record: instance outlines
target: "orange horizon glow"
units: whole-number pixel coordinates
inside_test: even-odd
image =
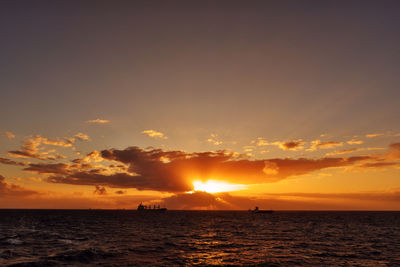
[[[244,185],[238,184],[233,184],[221,181],[213,180],[208,180],[205,182],[203,182],[199,180],[195,180],[194,182],[193,180],[193,186],[194,188],[192,192],[197,192],[197,191],[209,193],[215,193],[226,192],[237,191],[242,190],[248,188]]]

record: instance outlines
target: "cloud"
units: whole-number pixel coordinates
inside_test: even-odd
[[[59,139],[61,138],[54,139],[50,139],[38,136],[35,136],[36,141],[43,144],[48,145],[58,146],[63,147],[71,147],[75,140],[72,138],[67,138]]]
[[[72,147],[76,139],[74,138],[76,137],[80,140],[84,140],[89,137],[85,134],[79,133],[75,137],[67,138],[61,138],[51,139],[37,135],[24,140],[20,150],[8,151],[8,155],[13,157],[22,158],[32,158],[44,160],[53,160],[66,158],[60,154],[54,153],[57,151],[53,150],[43,151],[43,149],[39,146],[44,145],[48,145],[62,147]]]
[[[169,138],[162,133],[154,130],[145,130],[141,132],[141,133],[153,138],[158,139],[167,139]]]
[[[98,185],[97,184],[93,193],[99,195],[107,195],[107,191],[106,191],[105,187],[103,187]]]
[[[19,162],[11,160],[6,158],[0,157],[0,163],[5,164],[19,166],[25,166],[29,163],[25,162]]]
[[[87,162],[85,163],[94,162],[99,162],[103,161],[103,157],[102,159],[100,152],[96,150],[94,150],[86,155],[86,157],[72,160],[72,162],[76,163],[80,163]]]
[[[58,183],[80,185],[100,185],[109,187],[114,188],[135,188],[139,190],[151,190],[167,192],[171,192],[184,191],[188,190],[188,187],[181,187],[175,183],[176,184],[166,184],[168,183],[158,184],[154,182],[156,181],[151,181],[144,179],[140,176],[123,173],[118,173],[107,175],[99,173],[95,171],[90,172],[76,172],[69,175],[50,176],[46,181],[53,183]]]
[[[130,147],[122,150],[112,149],[100,151],[101,155],[105,162],[98,166],[82,162],[71,164],[60,163],[56,164],[31,164],[24,170],[53,175],[48,178],[48,182],[81,185],[98,185],[116,188],[135,188],[139,190],[151,190],[176,193],[189,191],[193,190],[193,180],[205,181],[210,179],[219,180],[230,183],[247,185],[257,183],[267,183],[279,181],[288,177],[307,174],[312,172],[329,168],[353,166],[376,160],[374,156],[363,156],[343,158],[330,158],[308,159],[304,158],[294,159],[287,158],[279,159],[250,160],[225,151],[209,152],[199,152],[189,153],[181,151],[166,151],[159,149],[150,149],[146,150],[136,147]],[[116,165],[103,165],[107,162],[116,162]]]
[[[394,207],[399,204],[400,192],[392,192],[336,194],[301,193],[266,194],[261,198],[254,198],[233,196],[229,194],[209,194],[204,192],[184,193],[193,190],[192,181],[197,180],[206,181],[210,179],[220,180],[228,183],[244,185],[275,182],[290,177],[307,174],[317,171],[340,167],[359,169],[380,169],[400,166],[400,143],[392,143],[387,152],[368,155],[348,157],[294,158],[275,158],[252,160],[228,151],[202,152],[167,151],[160,149],[144,149],[136,147],[129,147],[125,149],[107,149],[100,151],[93,151],[81,159],[77,159],[67,163],[63,162],[43,163],[20,163],[4,158],[0,158],[0,163],[23,166],[24,170],[44,175],[43,181],[55,183],[78,185],[89,185],[95,187],[94,194],[101,195],[98,199],[121,198],[121,202],[117,203],[115,199],[95,204],[106,207],[131,207],[124,190],[130,188],[174,193],[175,195],[162,199],[169,209],[247,209],[255,206],[277,209],[364,209]],[[0,198],[5,197],[17,196],[33,198],[39,193],[14,184],[6,183],[4,176],[0,180]],[[358,148],[354,151],[366,151],[379,148]],[[351,153],[351,150],[341,150],[339,154]],[[112,191],[108,188],[119,188]],[[79,200],[71,201],[75,204]]]
[[[89,120],[85,121],[88,123],[97,124],[106,124],[110,122],[109,120],[101,119],[98,118],[93,120]]]
[[[218,137],[218,135],[216,134],[212,134],[211,133],[210,138],[207,139],[207,142],[211,143],[215,145],[221,145],[223,142],[217,139]]]
[[[381,150],[385,150],[385,148],[373,147],[368,147],[364,148],[355,148],[345,149],[337,151],[329,152],[331,153],[326,153],[325,156],[332,156],[346,154],[360,151],[364,151]]]
[[[252,152],[253,151],[255,147],[253,146],[243,146],[243,150],[246,152]]]
[[[326,156],[332,156],[344,154],[355,152],[361,150],[360,148],[350,148],[352,149],[347,149],[331,152],[326,154]]]
[[[280,148],[284,150],[299,150],[304,149],[305,141],[304,143],[301,139],[299,140],[285,142],[281,142],[279,145]]]
[[[257,146],[265,146],[270,145],[270,142],[267,141],[261,137],[258,137],[256,143]],[[253,144],[253,141],[252,142]]]
[[[12,132],[6,131],[5,134],[6,137],[10,139],[16,138],[15,137],[15,136]]]
[[[375,167],[396,167],[400,157],[400,143],[395,143],[390,145],[387,153],[348,157],[294,158],[275,158],[251,160],[237,153],[225,151],[207,152],[200,152],[168,151],[154,148],[144,149],[137,147],[129,147],[125,149],[108,149],[100,151],[93,151],[82,158],[75,159],[68,163],[63,162],[45,163],[19,163],[3,158],[0,163],[24,166],[25,171],[46,175],[46,181],[53,183],[58,183],[78,185],[88,185],[115,188],[134,188],[140,190],[149,190],[176,193],[188,192],[193,190],[193,181],[198,180],[204,182],[211,180],[221,181],[229,183],[246,185],[258,183],[269,183],[295,176],[308,174],[316,171],[340,167],[350,169],[350,167],[367,169]],[[380,149],[382,148],[359,148],[336,151],[326,155],[333,156],[364,150]],[[36,155],[37,150],[36,143],[25,146],[26,152]],[[323,146],[336,146],[339,142],[324,142]]]
[[[72,169],[71,165],[63,163],[47,164],[40,164],[42,163],[36,164],[32,163],[28,165],[30,166],[23,169],[31,172],[35,172],[39,174],[58,174],[67,175],[71,173],[71,169]]]
[[[81,141],[89,141],[90,139],[91,138],[87,135],[83,133],[78,133],[74,135],[74,137]]]
[[[382,133],[375,133],[371,134],[366,134],[365,137],[370,138],[372,138],[381,136],[385,135]]]
[[[365,142],[363,140],[359,140],[353,139],[346,142],[349,143],[347,144],[354,145],[358,144],[362,144]]]
[[[39,152],[39,147],[41,143],[42,139],[40,136],[35,136],[35,137],[25,140],[22,145],[20,150],[10,151],[8,153],[9,156],[21,158],[33,158],[45,160],[46,159],[50,159],[49,156],[41,156]]]
[[[304,149],[304,146],[306,143],[300,139],[288,141],[281,141],[269,142],[260,137],[257,140],[256,145],[259,146],[277,146],[283,150],[294,150],[292,151],[300,150]]]
[[[187,193],[179,194],[169,197],[163,199],[165,205],[171,209],[176,209],[180,210],[184,209],[201,210],[227,210],[232,209],[231,204],[226,204],[222,199],[215,196],[215,195],[204,192],[195,192],[193,193]]]
[[[343,142],[329,141],[325,142],[321,142],[321,140],[315,140],[310,143],[312,143],[311,147],[306,151],[314,151],[318,149],[328,149],[336,147],[343,146]]]
[[[35,191],[29,190],[22,187],[18,185],[13,184],[9,184],[5,182],[5,177],[1,175],[0,176],[0,197],[19,197],[24,196],[37,194],[37,192]]]

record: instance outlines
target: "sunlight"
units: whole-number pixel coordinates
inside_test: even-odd
[[[193,182],[194,191],[201,191],[209,193],[217,193],[222,192],[235,191],[243,189],[247,188],[246,187],[245,185],[235,184],[231,184],[224,182],[212,180],[208,180],[207,182],[204,182],[197,180]]]

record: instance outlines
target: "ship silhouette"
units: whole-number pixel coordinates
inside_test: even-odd
[[[153,205],[153,207],[150,205],[147,206],[142,204],[143,203],[140,203],[137,208],[137,211],[154,212],[162,212],[167,211],[167,208],[163,207],[162,209],[159,204],[157,207],[156,205]]]
[[[256,213],[272,213],[275,211],[271,210],[260,210],[258,206],[256,206],[254,210],[249,209],[249,212]]]

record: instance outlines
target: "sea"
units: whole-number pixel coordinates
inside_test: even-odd
[[[130,210],[0,210],[0,266],[190,266],[194,265],[207,266],[400,266],[400,212],[316,211],[277,211],[271,214],[257,214],[245,211],[187,211],[141,212]]]

